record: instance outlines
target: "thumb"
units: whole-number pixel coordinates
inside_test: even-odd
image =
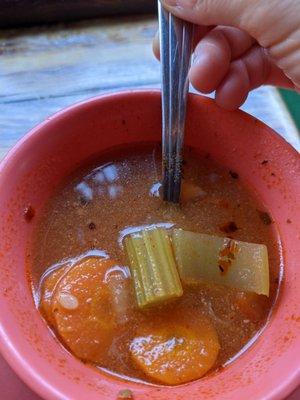
[[[252,10],[250,11],[252,1],[246,0],[167,0],[161,0],[163,6],[173,14],[183,19],[194,23],[198,25],[203,25],[207,26],[214,25],[221,25],[232,26],[240,28],[243,28],[243,21],[247,20],[247,16],[251,14]]]

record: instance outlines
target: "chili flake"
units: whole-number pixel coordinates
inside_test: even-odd
[[[229,268],[231,265],[231,260],[219,260],[219,269],[221,270],[221,274],[224,275],[228,272]]]
[[[228,271],[231,265],[235,258],[235,254],[236,254],[238,250],[238,246],[235,240],[230,240],[226,245],[219,253],[218,266],[220,270],[221,275],[225,275]]]
[[[257,210],[258,213],[260,218],[264,225],[269,225],[273,222],[269,214],[268,213],[263,211]]]
[[[90,222],[88,226],[89,229],[91,230],[95,230],[96,228],[96,227],[95,223],[91,222]]]
[[[239,179],[239,174],[235,172],[230,170],[229,172],[230,176],[234,179]]]
[[[231,233],[237,231],[238,229],[238,228],[235,222],[233,221],[229,221],[229,222],[221,226],[220,225],[220,230],[223,232],[227,233]]]

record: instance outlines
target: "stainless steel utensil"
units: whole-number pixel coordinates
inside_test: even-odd
[[[174,16],[164,9],[158,0],[160,40],[160,53],[162,69],[162,149],[163,175],[163,199],[170,202],[178,203],[180,196],[182,169],[182,156],[185,122],[187,97],[189,81],[188,76],[192,51],[193,29],[193,25]]]

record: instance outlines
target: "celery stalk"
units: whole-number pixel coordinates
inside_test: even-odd
[[[170,299],[182,296],[183,292],[172,249],[171,241],[166,229],[162,228],[157,228],[149,230],[145,230],[129,235],[124,239],[124,243],[128,258],[133,279],[138,306],[142,308],[156,304],[162,303]]]
[[[227,238],[197,233],[190,232],[178,229],[174,229],[172,235],[173,248],[180,276],[183,282],[188,283],[196,282],[200,280],[221,284],[252,292],[269,296],[269,268],[267,246],[260,244],[249,243],[233,240]]]

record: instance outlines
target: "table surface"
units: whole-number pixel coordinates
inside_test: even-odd
[[[160,87],[160,68],[151,51],[151,41],[157,27],[155,17],[128,17],[113,19],[102,19],[85,22],[45,27],[0,31],[0,160],[7,152],[27,131],[53,113],[71,104],[102,93],[134,88]],[[263,87],[251,93],[243,109],[265,122],[280,134],[296,148],[300,150],[299,133],[276,90],[269,87]],[[0,357],[0,376],[1,398],[8,400],[38,400],[37,396],[24,386]],[[300,400],[299,390],[288,400]]]

